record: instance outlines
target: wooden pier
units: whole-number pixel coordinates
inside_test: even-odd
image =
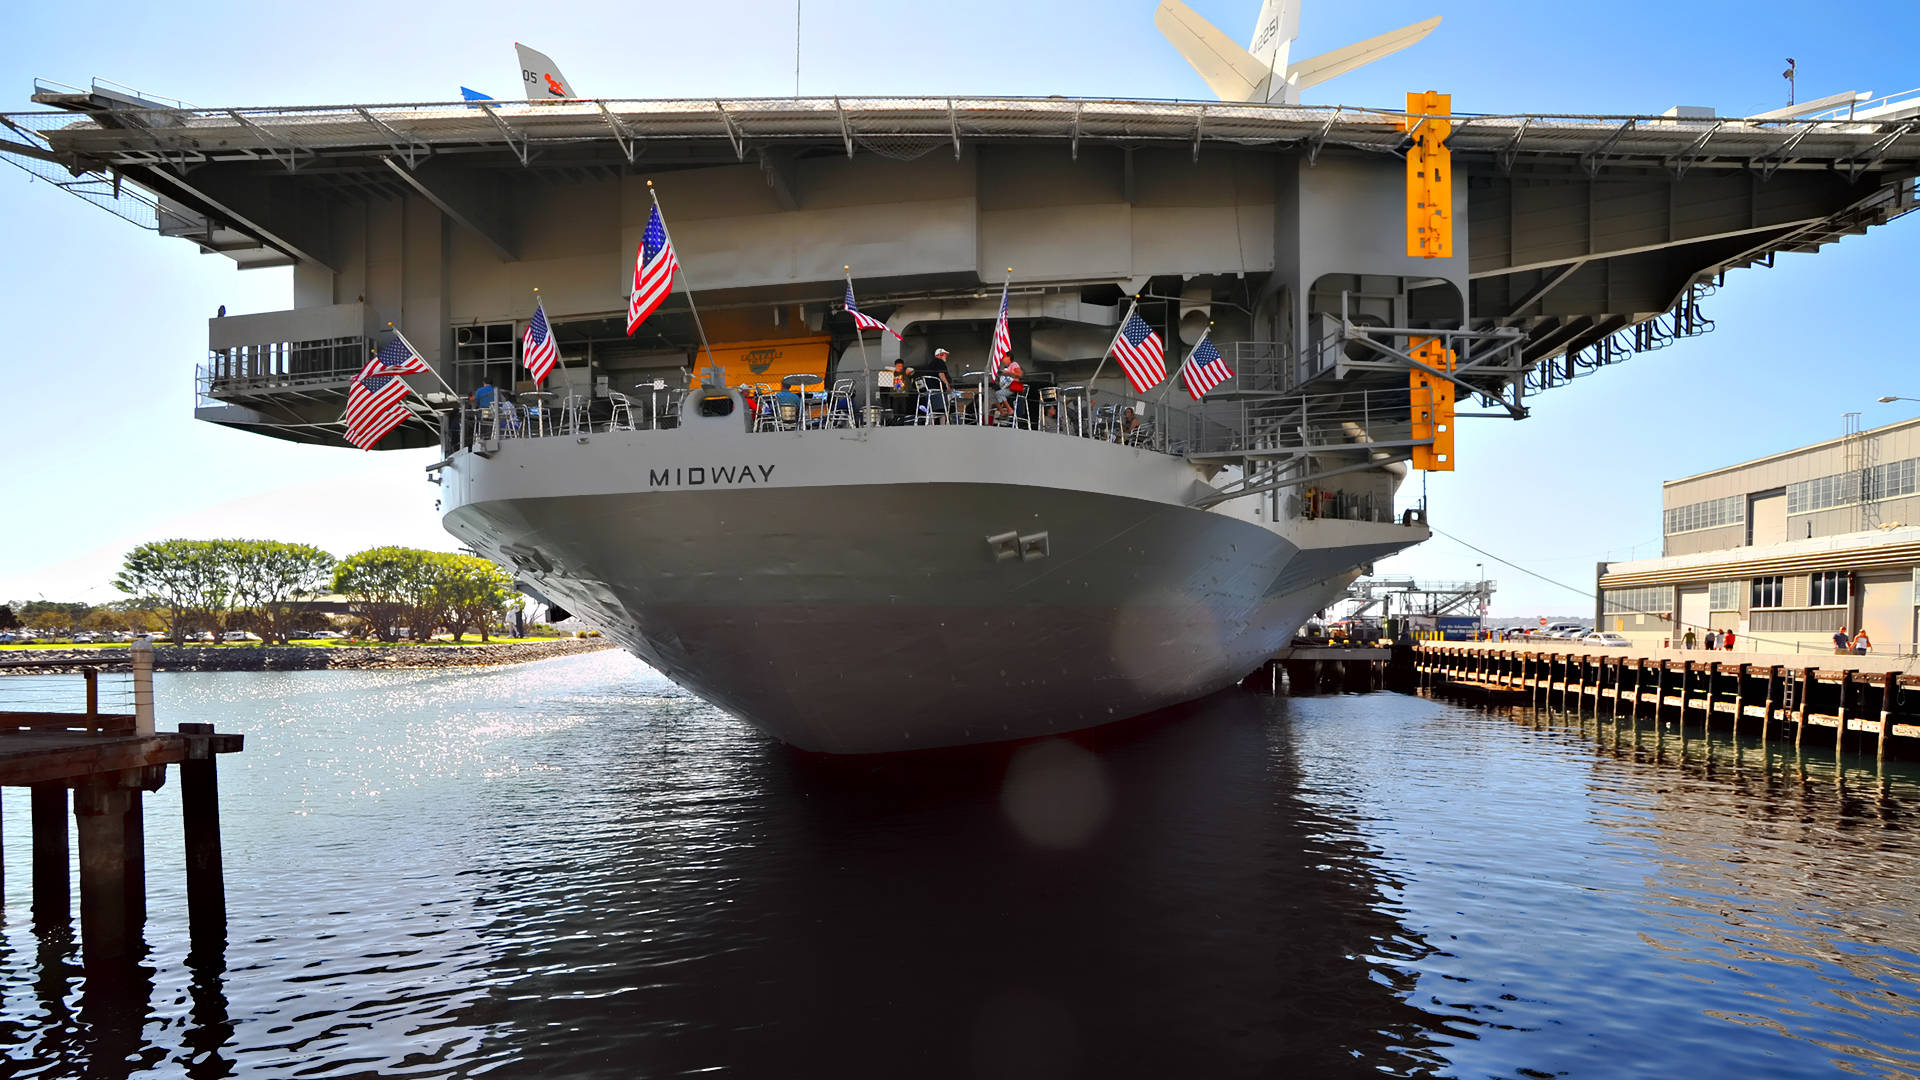
[[[1894,670],[1864,670],[1868,657],[1833,656],[1824,663],[1758,663],[1734,660],[1677,660],[1638,656],[1427,643],[1418,648],[1415,664],[1421,686],[1440,692],[1458,692],[1573,710],[1605,708],[1611,716],[1699,719],[1710,728],[1723,720],[1734,733],[1784,738],[1790,734],[1796,746],[1806,743],[1810,732],[1831,729],[1836,746],[1851,732],[1873,739],[1875,755],[1884,757],[1892,746],[1907,754],[1920,750],[1920,675]]]
[[[50,661],[0,661],[9,674],[75,672],[86,682],[84,711],[0,710],[0,785],[30,789],[32,908],[35,925],[50,928],[71,926],[72,888],[67,818],[70,808],[77,824],[82,950],[88,967],[128,961],[146,918],[143,795],[164,785],[168,765],[179,765],[191,947],[196,951],[224,947],[226,919],[217,794],[216,755],[241,751],[243,736],[216,733],[209,724],[182,724],[178,732],[158,732],[154,727],[151,646],[139,641],[127,657]],[[102,712],[100,672],[111,667],[131,668],[130,712]],[[5,680],[0,680],[0,705],[7,699]]]

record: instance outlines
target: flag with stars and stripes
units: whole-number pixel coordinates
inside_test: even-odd
[[[350,386],[347,410],[343,417],[348,442],[364,450],[371,449],[386,433],[410,415],[401,403],[410,389],[401,376],[410,373],[427,373],[429,367],[402,335],[396,332],[394,339],[381,347]]]
[[[991,346],[988,365],[989,381],[993,382],[999,379],[1001,366],[1011,354],[1011,344],[1008,317],[1008,285],[1003,285],[1003,296]]]
[[[538,386],[548,376],[558,360],[559,355],[552,330],[544,313],[543,303],[537,301],[535,313],[528,325],[523,341],[523,364]]]
[[[1211,340],[1210,330],[1183,363],[1181,373],[1186,388],[1192,398],[1198,400],[1222,381],[1232,377],[1234,373],[1227,367],[1217,347]]]
[[[1166,377],[1164,341],[1138,313],[1136,304],[1124,321],[1110,350],[1117,358],[1135,392],[1143,393],[1160,384]]]
[[[897,340],[903,340],[900,334],[894,331],[883,322],[865,314],[857,308],[852,282],[849,278],[843,306],[845,311],[852,316],[858,330],[876,329],[893,335]]]
[[[657,203],[652,209],[636,258],[633,286],[628,308],[627,331],[630,337],[660,305],[671,291],[679,264]]]

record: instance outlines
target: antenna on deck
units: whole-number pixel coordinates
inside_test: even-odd
[[[1787,106],[1795,105],[1796,83],[1796,60],[1790,57],[1785,59],[1788,66],[1781,76],[1788,82],[1789,88]]]

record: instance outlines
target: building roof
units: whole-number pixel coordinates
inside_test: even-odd
[[[1840,437],[1798,447],[1742,462],[1663,482],[1663,488],[1696,481],[1779,461],[1806,453],[1840,446],[1849,436]],[[1881,435],[1920,424],[1920,416],[1862,431],[1858,437]]]

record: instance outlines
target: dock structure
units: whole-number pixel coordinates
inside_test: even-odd
[[[1810,657],[1722,654],[1724,659],[1677,659],[1640,655],[1429,643],[1418,648],[1415,665],[1421,685],[1427,689],[1576,710],[1606,710],[1609,716],[1698,719],[1710,729],[1724,720],[1733,733],[1792,739],[1796,746],[1805,745],[1812,731],[1832,730],[1835,747],[1844,746],[1849,732],[1872,739],[1875,756],[1885,757],[1890,748],[1909,754],[1920,751],[1920,674],[1908,672],[1909,660],[1835,655],[1818,664]]]
[[[1292,696],[1304,696],[1327,692],[1364,692],[1380,689],[1390,681],[1390,669],[1395,649],[1355,645],[1294,645],[1282,650],[1243,681],[1243,687],[1278,695],[1282,689],[1282,674],[1286,692]]]
[[[175,733],[155,730],[152,646],[137,641],[128,656],[78,660],[0,661],[0,674],[78,674],[86,685],[83,711],[4,707],[49,703],[0,685],[0,786],[30,789],[32,916],[37,927],[64,927],[71,923],[73,893],[67,815],[72,811],[78,840],[80,919],[84,962],[91,968],[131,960],[146,917],[144,795],[164,785],[168,765],[179,765],[191,949],[216,950],[225,944],[226,917],[217,792],[216,756],[242,750],[242,735],[217,733],[209,724],[181,724]],[[130,674],[122,702],[130,711],[103,712],[101,674],[118,668]]]

